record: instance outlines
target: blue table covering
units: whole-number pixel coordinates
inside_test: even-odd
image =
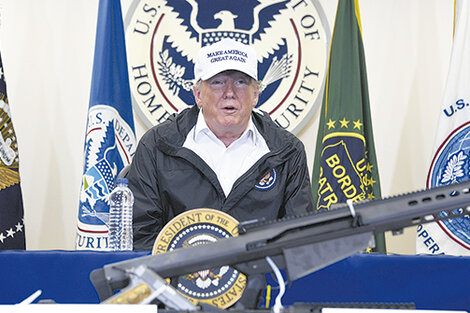
[[[289,285],[283,299],[283,304],[288,305],[296,302],[333,303],[414,303],[418,309],[465,310],[470,312],[470,257],[438,256],[414,256],[362,254],[356,254],[296,281]],[[51,299],[58,303],[100,303],[89,277],[90,272],[107,264],[150,254],[146,252],[98,252],[76,251],[0,251],[0,304],[11,304],[18,303],[38,289],[43,291],[38,300]],[[266,279],[270,285],[276,285],[268,274]]]

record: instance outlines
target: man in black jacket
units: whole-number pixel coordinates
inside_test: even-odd
[[[230,215],[240,222],[259,219],[271,220],[291,215],[299,215],[313,210],[313,200],[304,147],[300,140],[292,134],[276,125],[267,114],[253,109],[258,101],[260,85],[257,79],[257,59],[254,50],[249,46],[227,39],[201,49],[195,64],[195,84],[193,92],[197,105],[172,116],[166,121],[152,128],[141,138],[128,173],[129,185],[134,194],[134,250],[151,250],[160,231],[174,217],[188,210],[199,208],[208,208],[222,211]],[[264,276],[248,277],[247,288],[237,305],[254,308],[261,290],[264,286]]]
[[[134,211],[134,250],[151,250],[158,233],[172,218],[185,211],[197,208],[212,208],[228,213],[240,222],[257,219],[275,219],[290,215],[297,215],[313,210],[313,200],[304,147],[298,138],[277,126],[270,118],[268,114],[254,110],[260,92],[257,77],[257,58],[252,47],[227,39],[201,49],[195,64],[195,86],[193,92],[197,105],[184,110],[146,132],[140,141],[128,174],[129,185],[135,196]]]

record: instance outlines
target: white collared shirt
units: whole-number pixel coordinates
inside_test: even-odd
[[[227,197],[231,190],[235,181],[241,176],[264,155],[270,151],[264,139],[250,119],[248,126],[244,133],[228,147],[220,140],[216,136],[208,127],[205,121],[201,110],[199,113],[196,125],[191,130],[187,136],[183,146],[193,151],[207,163],[216,174],[226,197]]]

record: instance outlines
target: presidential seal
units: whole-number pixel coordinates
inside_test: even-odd
[[[149,127],[163,122],[172,114],[195,104],[192,92],[194,73],[194,62],[200,48],[226,38],[231,38],[254,47],[258,56],[258,76],[262,83],[262,91],[257,108],[269,113],[274,121],[281,127],[295,133],[301,130],[314,114],[320,106],[326,74],[329,44],[329,32],[327,20],[317,0],[275,0],[271,1],[243,0],[238,1],[222,0],[217,1],[205,0],[171,1],[159,0],[135,1],[131,5],[126,18],[126,34],[128,63],[133,104],[143,122]]]
[[[221,211],[203,208],[205,209],[196,209],[185,212],[173,218],[160,232],[154,244],[152,252],[154,254],[164,253],[178,248],[182,248],[210,243],[222,238],[227,238],[238,235],[238,221],[229,215]],[[234,269],[228,266],[223,266],[219,268],[209,268],[182,276],[178,278],[177,287],[178,291],[196,304],[202,302],[223,309],[228,308],[240,299],[246,286],[246,276]]]
[[[114,180],[120,170],[130,163],[136,148],[136,140],[133,130],[113,107],[106,105],[94,105],[89,109],[84,158],[84,170],[81,184],[76,246],[77,250],[85,249],[108,250],[109,201],[108,196],[115,186]]]
[[[269,190],[273,188],[277,181],[277,172],[274,167],[273,169],[268,172],[255,186],[256,189],[260,190],[265,191]]]
[[[452,132],[441,145],[434,156],[428,176],[427,185],[428,188],[457,183],[470,179],[470,122],[467,122]],[[468,216],[444,220],[436,222],[445,233],[449,237],[460,246],[464,249],[470,250],[470,221]],[[441,215],[448,214],[442,211]]]

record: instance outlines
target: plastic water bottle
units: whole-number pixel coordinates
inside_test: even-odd
[[[125,251],[133,249],[133,241],[132,220],[134,197],[131,190],[128,187],[128,178],[117,178],[117,185],[110,195],[109,228],[108,232],[109,238],[109,247],[111,251]]]

